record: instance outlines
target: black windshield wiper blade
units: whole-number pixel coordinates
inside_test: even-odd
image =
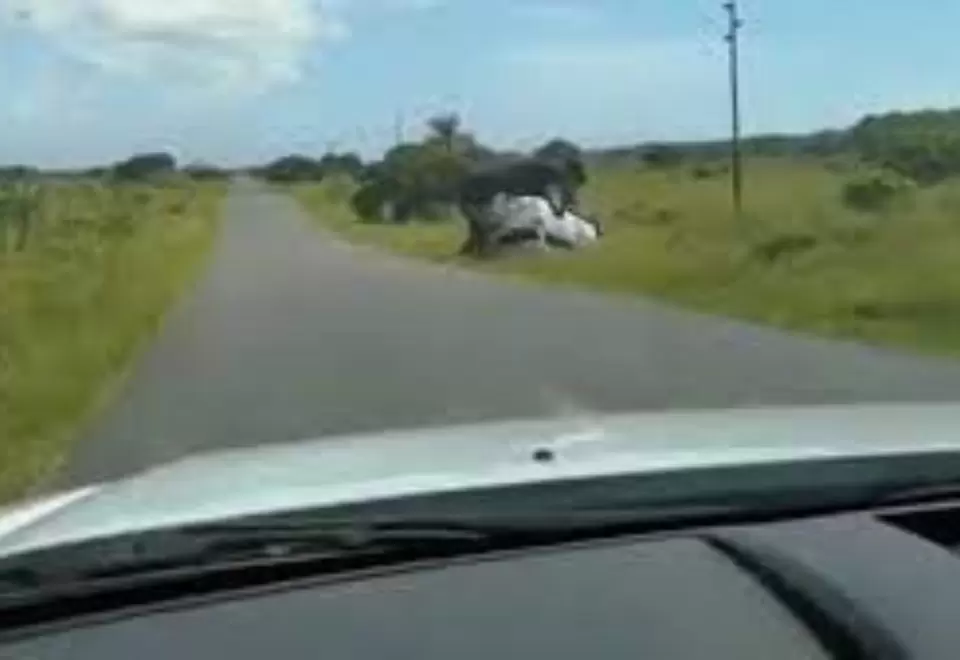
[[[438,517],[422,518],[406,516],[333,518],[310,514],[226,522],[176,530],[160,531],[91,544],[72,553],[59,548],[46,557],[28,557],[17,564],[0,565],[0,620],[31,621],[46,617],[54,619],[81,608],[103,610],[139,602],[146,603],[254,586],[491,552],[680,529],[695,525],[734,522],[782,513],[783,503],[759,507],[736,497],[724,502],[675,500],[653,504],[623,500],[611,506],[583,507],[557,511],[532,510],[488,515],[463,512]]]
[[[91,585],[109,578],[138,576],[149,578],[170,570],[179,571],[274,562],[298,558],[311,559],[380,554],[398,550],[431,552],[453,547],[461,548],[490,542],[497,532],[460,525],[391,522],[366,523],[312,520],[308,521],[232,522],[179,530],[151,532],[137,537],[110,540],[54,555],[51,559],[30,557],[9,567],[0,567],[0,598],[7,592],[21,589]]]
[[[0,605],[6,595],[46,590],[66,591],[94,589],[117,581],[156,580],[167,576],[274,565],[281,563],[327,562],[339,566],[361,563],[408,561],[557,542],[629,531],[649,521],[705,519],[738,513],[741,507],[684,504],[671,506],[599,508],[547,513],[540,511],[502,515],[463,515],[425,519],[397,517],[380,517],[337,519],[321,516],[300,516],[210,524],[184,529],[153,532],[132,537],[103,541],[69,551],[52,551],[49,557],[29,557],[12,565],[0,566]]]
[[[620,535],[752,519],[807,507],[793,498],[789,503],[777,500],[761,503],[737,495],[724,500],[609,501],[598,507],[584,506],[560,510],[518,510],[507,513],[460,512],[428,517],[403,515],[332,517],[322,514],[298,514],[209,524],[92,543],[88,547],[50,551],[50,557],[27,557],[17,565],[0,565],[0,611],[6,597],[33,593],[87,593],[121,584],[132,585],[217,573],[286,565],[314,565],[318,574],[373,566]]]

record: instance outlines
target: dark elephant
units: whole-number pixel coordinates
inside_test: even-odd
[[[461,253],[483,256],[489,253],[491,236],[495,227],[491,227],[489,209],[499,193],[517,197],[539,197],[548,201],[555,215],[560,216],[577,206],[577,191],[586,183],[587,178],[584,166],[578,159],[552,160],[533,158],[486,166],[467,175],[460,184],[459,207],[468,224],[469,235],[461,249]]]

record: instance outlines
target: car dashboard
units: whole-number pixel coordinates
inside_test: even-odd
[[[521,549],[285,582],[217,595],[166,601],[0,633],[0,658],[101,660],[191,658],[327,658],[416,658],[420,660],[486,660],[492,657],[570,659],[704,658],[709,660],[867,658],[955,659],[960,651],[960,502],[926,506],[583,541],[558,546]]]

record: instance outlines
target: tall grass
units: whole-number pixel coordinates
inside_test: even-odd
[[[729,178],[722,170],[679,167],[659,170],[629,165],[593,169],[582,205],[603,220],[607,233],[602,243],[579,252],[527,256],[482,264],[461,262],[470,267],[564,285],[651,296],[708,312],[736,316],[791,329],[902,346],[925,351],[960,353],[960,180],[916,190],[881,212],[859,212],[843,204],[844,184],[857,175],[855,164],[793,159],[755,159],[748,162],[746,208],[741,218],[734,218],[730,205]],[[297,195],[321,222],[355,240],[436,262],[452,259],[463,233],[460,223],[400,226],[362,225],[351,214],[341,194],[333,194],[321,185],[298,190]]]
[[[196,272],[202,257],[212,243],[222,186],[181,182],[161,186],[84,183],[47,184],[39,191],[26,244],[18,251],[7,231],[5,244],[0,245],[0,501],[20,495],[55,469],[64,458],[77,426],[123,370],[140,344],[157,328],[166,309]]]

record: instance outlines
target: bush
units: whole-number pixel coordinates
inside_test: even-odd
[[[936,184],[953,175],[960,174],[960,111],[925,111],[914,113],[892,113],[887,115],[866,117],[850,131],[854,145],[864,160],[878,166],[894,171],[923,185]]]
[[[212,181],[223,180],[229,178],[229,173],[215,166],[204,163],[194,163],[184,168],[184,173],[191,178],[197,181]]]
[[[861,175],[845,185],[843,191],[843,200],[846,206],[854,210],[870,212],[882,211],[889,208],[894,202],[908,194],[913,187],[912,183],[907,179],[892,172],[884,171]]]
[[[461,131],[460,118],[454,112],[433,117],[428,123],[430,133],[422,142],[399,144],[386,152],[381,161],[364,166],[358,157],[349,155],[341,157],[336,161],[327,158],[326,164],[330,167],[336,166],[361,184],[350,200],[354,213],[365,222],[405,223],[414,218],[431,221],[445,220],[451,217],[451,208],[458,203],[461,184],[467,173],[478,163],[489,161],[497,158],[496,152],[481,145],[470,135]],[[555,141],[545,146],[552,152],[557,151],[579,150],[571,144]]]
[[[468,166],[468,158],[461,153],[448,151],[444,146],[434,141],[418,145],[411,144],[401,145],[389,151],[382,162],[366,169],[363,176],[364,184],[352,198],[352,206],[359,217],[367,222],[386,221],[404,223],[415,217],[430,220],[439,220],[449,217],[449,209],[457,200],[460,183]]]
[[[170,174],[176,170],[177,164],[173,156],[165,153],[154,153],[137,155],[114,166],[112,170],[113,177],[120,181],[139,181],[150,180]]]
[[[275,183],[289,183],[311,181],[321,181],[324,176],[324,168],[321,162],[305,156],[297,155],[290,155],[277,160],[267,165],[262,171],[262,176],[269,181]]]
[[[804,253],[817,247],[819,240],[814,236],[809,234],[795,233],[785,233],[764,241],[753,247],[752,251],[755,256],[763,261],[772,264],[787,258]]]
[[[680,149],[667,145],[654,145],[647,148],[644,152],[642,158],[643,162],[648,166],[652,168],[669,168],[678,166],[684,161],[684,155]]]
[[[713,178],[721,174],[718,168],[703,164],[692,167],[691,174],[692,178],[696,180],[704,180]]]
[[[328,153],[321,158],[319,164],[324,176],[339,175],[346,176],[354,180],[359,180],[363,175],[365,168],[362,159],[356,154],[352,153],[340,154]]]
[[[387,191],[382,182],[376,180],[365,183],[352,195],[350,202],[354,212],[363,222],[384,222],[386,219],[384,215],[384,206],[388,199]]]

